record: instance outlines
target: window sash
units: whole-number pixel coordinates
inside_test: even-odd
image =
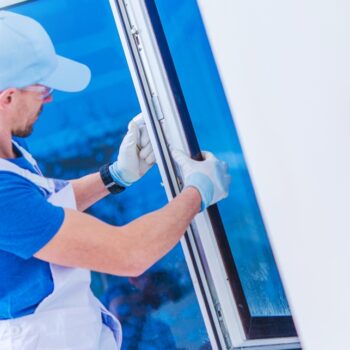
[[[167,145],[169,141],[175,146],[198,158],[200,150],[167,44],[153,0],[142,1],[110,0],[130,70],[154,148],[166,190],[169,199],[173,198],[181,189],[181,180],[174,169]],[[295,333],[287,334],[282,332],[272,333],[270,324],[284,322],[280,317],[274,320],[270,317],[253,319],[250,314],[229,247],[217,207],[214,206],[204,213],[197,215],[181,242],[196,290],[213,348],[222,348],[234,346],[264,346],[269,345],[269,349],[294,349],[298,347]],[[237,309],[237,300],[244,304],[243,311]],[[265,340],[260,336],[263,329]],[[166,118],[167,129],[164,127]],[[292,322],[291,317],[287,322]]]

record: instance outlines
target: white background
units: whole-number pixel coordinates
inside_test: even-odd
[[[350,350],[350,184],[350,46],[350,0],[198,0],[212,46],[250,170],[273,248],[278,262],[304,348],[308,350]]]

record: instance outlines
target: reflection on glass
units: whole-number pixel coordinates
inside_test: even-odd
[[[87,90],[78,94],[61,93],[55,90],[53,103],[46,105],[28,143],[31,151],[40,162],[43,172],[48,176],[71,179],[96,171],[103,164],[116,158],[116,151],[126,130],[128,121],[139,112],[139,106],[110,9],[108,0],[91,1],[87,0],[39,0],[16,6],[11,10],[33,17],[43,24],[53,39],[58,53],[74,58],[85,63],[91,68],[93,79]],[[95,293],[122,321],[124,338],[123,349],[194,349],[210,349],[208,337],[181,248],[179,244],[172,252],[139,278],[121,278],[109,275],[93,273],[92,285]],[[89,212],[107,222],[113,224],[122,225],[143,214],[158,208],[167,202],[157,167],[153,168],[144,178],[120,195],[108,197],[91,208]]]
[[[218,206],[248,304],[251,316],[290,316],[290,311],[269,243],[265,229],[234,124],[225,97],[195,0],[178,0],[175,4],[166,0],[155,0],[180,82],[191,117],[201,148],[209,150],[228,163],[233,181],[231,186],[229,198],[221,202]]]

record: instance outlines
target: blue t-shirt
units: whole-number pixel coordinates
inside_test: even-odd
[[[49,203],[40,189],[30,181],[16,174],[0,170],[0,295],[0,319],[9,319],[33,313],[40,302],[53,291],[53,282],[50,268],[48,263],[35,258],[32,256],[48,243],[58,231],[64,221],[64,213],[63,208],[57,207]],[[36,172],[20,153],[17,158],[9,160],[15,164],[30,171]],[[26,148],[24,141],[20,139],[15,139],[22,147]]]

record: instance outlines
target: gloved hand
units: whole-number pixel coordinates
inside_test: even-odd
[[[120,146],[118,157],[116,161],[110,165],[109,170],[114,181],[125,187],[129,186],[133,183],[141,178],[152,166],[155,162],[155,158],[153,150],[142,114],[139,114],[131,120],[128,126],[128,131],[123,140]]]
[[[201,211],[211,205],[228,196],[228,192],[231,179],[230,175],[228,173],[228,164],[219,160],[211,152],[202,152],[203,161],[196,161],[187,156],[184,152],[177,150],[171,150],[172,156],[181,171],[184,181],[184,188],[191,187],[197,188],[201,195],[202,200],[201,207]]]

